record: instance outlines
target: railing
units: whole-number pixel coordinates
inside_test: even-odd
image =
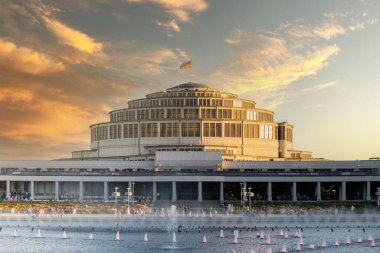
[[[325,176],[365,176],[376,175],[375,173],[359,171],[345,172],[277,172],[247,171],[239,171],[241,172],[233,171],[230,172],[226,171],[220,172],[216,171],[212,172],[200,172],[188,171],[190,172],[182,171],[150,171],[152,170],[144,171],[109,171],[105,170],[99,171],[58,171],[22,170],[8,170],[8,175],[21,176],[226,176],[231,177],[252,176],[259,177],[272,176],[287,177],[302,176],[306,177]]]

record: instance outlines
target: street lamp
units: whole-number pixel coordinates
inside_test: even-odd
[[[132,194],[130,190],[132,189],[129,187],[127,189],[127,194],[126,192],[127,198],[127,204],[128,202],[127,209],[127,214],[130,215],[130,205],[129,207],[130,195]]]
[[[249,193],[249,211],[251,214],[251,191],[252,187],[248,187]]]
[[[117,215],[117,197],[120,196],[120,192],[116,191],[118,190],[118,187],[116,187],[114,188],[115,192],[113,194],[115,198],[115,215]]]
[[[240,189],[241,201],[241,206],[243,206],[243,183],[240,183],[241,187]]]
[[[132,185],[132,204],[134,205],[135,191],[134,190],[135,182],[133,182]]]
[[[379,190],[375,193],[377,196],[377,206],[380,207],[380,187],[378,187],[377,190]]]
[[[242,188],[243,202],[243,206],[245,206],[244,203],[246,201],[247,191],[246,193],[246,188],[244,187]]]

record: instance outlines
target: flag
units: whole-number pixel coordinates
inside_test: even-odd
[[[191,68],[192,62],[191,60],[187,61],[186,61],[181,64],[180,67],[181,71],[183,69],[186,69]]]

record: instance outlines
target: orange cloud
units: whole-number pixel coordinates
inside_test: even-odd
[[[314,28],[313,33],[317,36],[324,39],[329,40],[339,35],[345,34],[346,33],[346,29],[339,25],[335,24],[325,24],[325,25]]]
[[[231,59],[230,64],[215,73],[214,77],[224,83],[225,88],[237,93],[243,93],[252,91],[263,90],[273,91],[273,89],[286,86],[302,78],[314,75],[328,64],[329,59],[340,51],[339,47],[334,45],[307,51],[304,53],[297,53],[297,50],[288,45],[284,39],[277,37],[260,36],[262,46],[240,51],[234,54]]]
[[[180,0],[127,0],[127,2],[134,3],[153,3],[162,6],[166,11],[167,12],[173,15],[177,18],[182,22],[191,22],[190,13],[198,13],[203,11],[207,9],[208,8],[208,4],[203,0],[188,0],[184,1]]]
[[[171,20],[171,21],[167,23],[163,23],[158,20],[155,20],[152,22],[158,26],[163,27],[167,30],[169,31],[167,32],[172,31],[177,32],[181,32],[181,29],[178,24],[176,20],[174,19]],[[170,35],[169,32],[168,35]]]
[[[52,33],[64,44],[72,47],[80,51],[90,54],[102,54],[103,50],[103,44],[95,41],[95,40],[84,33],[76,30],[56,20],[50,18],[44,17],[45,24]]]
[[[31,49],[23,47],[19,47],[13,43],[0,38],[0,66],[5,68],[9,68],[26,73],[35,75],[61,71],[65,69],[63,63],[54,60],[50,57],[44,54]]]

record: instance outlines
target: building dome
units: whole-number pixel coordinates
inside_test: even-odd
[[[210,87],[204,84],[189,82],[181,84],[180,84],[173,87],[167,89],[167,91],[182,90],[180,91],[187,90],[203,90],[216,91],[216,89]]]

